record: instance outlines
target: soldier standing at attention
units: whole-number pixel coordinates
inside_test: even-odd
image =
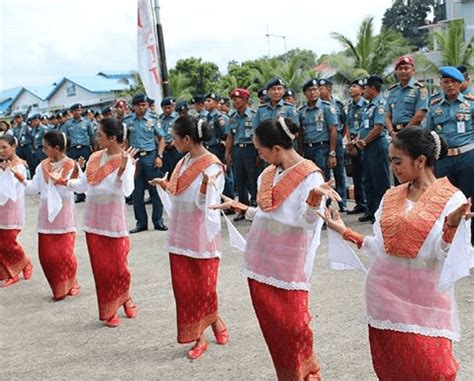
[[[182,156],[177,150],[174,145],[172,134],[172,128],[174,123],[179,116],[175,109],[175,99],[170,96],[163,98],[160,104],[163,112],[159,117],[159,121],[162,129],[164,131],[165,147],[163,154],[163,166],[162,170],[165,174],[167,172],[171,174],[179,160],[180,160]]]
[[[127,102],[123,99],[117,99],[114,105],[115,115],[115,116],[119,121],[123,121],[123,120],[129,113]]]
[[[437,177],[447,176],[451,182],[465,194],[466,198],[474,197],[474,127],[473,123],[474,113],[474,102],[461,93],[461,86],[465,79],[462,73],[454,66],[441,67],[439,71],[441,76],[442,97],[433,101],[426,120],[426,128],[436,132],[446,140],[448,148],[448,152],[446,157],[436,162],[435,173]],[[474,243],[474,234],[471,234],[471,243]],[[473,233],[473,224],[471,224],[471,233]]]
[[[134,190],[132,195],[134,212],[136,223],[136,227],[130,231],[131,234],[140,232],[148,229],[148,218],[145,206],[144,197],[145,187],[149,191],[152,203],[152,220],[155,230],[165,231],[169,228],[163,224],[163,206],[155,187],[150,185],[149,181],[162,175],[160,168],[163,166],[164,133],[158,122],[149,109],[149,98],[144,94],[136,94],[132,100],[132,105],[134,109],[134,113],[126,117],[123,121],[127,129],[127,138],[124,143],[128,147],[132,147],[138,150],[137,158],[136,171],[134,181]]]
[[[368,103],[363,96],[365,80],[363,79],[357,79],[352,81],[349,90],[349,94],[352,99],[348,104],[346,121],[349,141],[346,147],[351,156],[354,189],[356,206],[347,212],[349,214],[367,213],[367,205],[364,185],[365,169],[363,165],[363,150],[358,149],[355,142],[360,130],[363,112]]]
[[[204,106],[205,96],[203,95],[197,94],[199,95],[195,95],[192,99],[192,103],[194,104],[194,110],[196,114],[196,117],[200,118],[205,120],[208,112],[207,111]]]
[[[368,210],[363,216],[359,217],[359,222],[375,222],[375,213],[386,190],[390,188],[390,181],[388,157],[388,142],[386,138],[385,125],[385,101],[381,95],[383,79],[377,76],[370,76],[367,81],[364,87],[364,98],[369,102],[363,113],[362,124],[356,141],[356,145],[359,149],[364,151],[363,160],[363,165],[366,171],[364,181]]]
[[[187,116],[189,113],[189,109],[187,101],[180,101],[176,103],[175,110],[179,115],[180,117],[183,116]]]
[[[292,89],[287,89],[284,94],[283,97],[283,99],[284,101],[293,105],[296,106],[297,102],[296,95],[295,91]]]
[[[31,125],[33,137],[33,151],[35,162],[35,167],[32,172],[32,176],[34,174],[37,166],[45,159],[46,159],[46,155],[43,150],[43,138],[45,133],[48,132],[49,128],[47,125],[41,123],[41,120],[45,120],[38,115],[40,114],[35,114],[31,119]]]
[[[248,102],[250,95],[248,89],[236,88],[230,94],[234,109],[231,113],[228,121],[226,125],[226,134],[227,134],[225,155],[227,166],[234,165],[235,173],[235,179],[239,202],[251,206],[256,206],[257,180],[259,173],[257,166],[257,152],[253,144],[252,139],[254,134],[253,119],[255,111],[251,109]],[[244,214],[240,214],[234,218],[234,221],[240,221],[245,219]]]
[[[16,154],[22,159],[26,161],[30,171],[30,175],[32,176],[34,172],[31,172],[35,166],[35,161],[33,151],[33,135],[32,130],[24,121],[22,113],[16,113],[14,116],[14,126],[12,130],[13,135],[17,138],[18,144],[16,150]]]

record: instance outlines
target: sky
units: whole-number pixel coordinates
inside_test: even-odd
[[[168,69],[174,67],[177,60],[194,56],[217,64],[224,73],[228,62],[234,60],[240,62],[268,55],[279,55],[284,53],[284,40],[280,37],[270,37],[270,48],[265,33],[285,36],[287,50],[299,48],[312,50],[318,55],[340,51],[340,45],[330,37],[330,32],[339,32],[355,40],[359,25],[366,16],[374,17],[375,31],[379,31],[383,14],[387,8],[391,6],[392,0],[367,0],[360,2],[349,0],[318,1],[314,0],[244,0],[234,1],[198,0],[159,0],[161,20],[164,32]],[[17,86],[31,86],[48,85],[66,76],[81,75],[94,75],[100,72],[129,72],[137,67],[136,36],[137,13],[135,0],[0,0],[0,90]]]

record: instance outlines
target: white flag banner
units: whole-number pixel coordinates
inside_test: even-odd
[[[148,97],[155,100],[155,104],[159,104],[162,98],[161,87],[160,61],[154,29],[155,27],[151,8],[150,4],[150,0],[138,0],[138,18],[137,41],[137,53],[138,71]]]

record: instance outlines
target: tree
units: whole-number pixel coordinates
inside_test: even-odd
[[[189,57],[190,58],[178,60],[175,68],[170,70],[170,75],[172,74],[182,73],[189,81],[189,85],[191,88],[193,93],[197,93],[204,94],[212,89],[215,84],[219,80],[220,76],[219,68],[216,64],[209,62],[202,62],[202,58]]]
[[[131,98],[135,95],[141,93],[146,93],[142,82],[139,73],[136,71],[131,71],[132,79],[130,82],[128,79],[122,79],[118,81],[125,84],[130,84],[130,88],[119,93],[119,97]]]
[[[383,76],[387,67],[392,64],[396,57],[405,54],[410,51],[410,47],[406,39],[399,33],[389,29],[383,29],[379,35],[375,35],[373,29],[373,18],[365,18],[358,30],[357,40],[353,42],[347,37],[339,33],[331,33],[332,37],[341,43],[345,50],[345,54],[349,59],[354,69],[361,69],[370,74]]]
[[[464,24],[463,20],[454,20],[449,22],[447,30],[443,32],[435,32],[434,37],[440,48],[442,58],[440,62],[444,65],[455,66],[464,64],[470,67],[474,66],[474,36],[468,41],[464,42]]]
[[[189,79],[182,73],[172,71],[169,76],[169,84],[171,92],[173,96],[177,97],[177,100],[190,100],[193,95],[193,88],[191,87]]]

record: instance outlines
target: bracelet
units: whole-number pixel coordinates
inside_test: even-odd
[[[359,249],[360,249],[363,243],[363,236],[359,233],[349,228],[346,228],[343,233],[342,235],[343,239],[353,243],[356,244]]]
[[[442,238],[444,242],[451,244],[452,242],[457,229],[457,226],[453,226],[449,225],[447,221],[447,217],[445,217],[445,221],[444,221]]]

